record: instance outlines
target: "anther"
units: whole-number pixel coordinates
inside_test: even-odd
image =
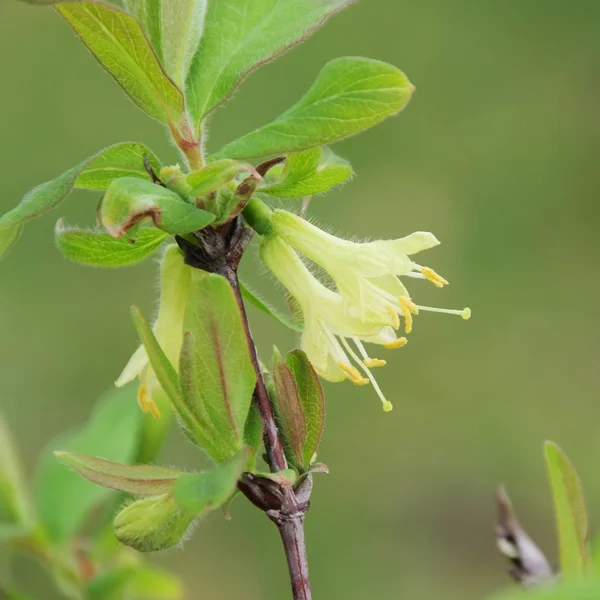
[[[408,342],[407,338],[403,337],[402,337],[390,342],[384,344],[384,348],[389,349],[397,349],[402,347],[406,345]]]
[[[138,403],[141,409],[144,414],[151,414],[154,419],[158,420],[160,417],[160,411],[158,407],[149,394],[147,389],[144,385],[140,385],[138,391]]]
[[[366,383],[363,383],[364,379],[358,369],[341,361],[337,363],[340,368],[345,373],[352,383],[359,385],[365,385],[369,382],[366,379]]]
[[[400,319],[398,314],[395,308],[387,304],[386,309],[390,314],[392,318],[392,321],[391,325],[393,329],[398,330],[400,327]]]
[[[399,296],[400,307],[402,312],[405,319],[405,333],[408,334],[412,331],[413,320],[412,315],[418,315],[419,311],[416,305],[408,297],[404,296]]]
[[[381,359],[368,358],[368,359],[363,360],[363,363],[366,367],[371,368],[382,367],[386,365],[386,361]]]
[[[450,283],[433,270],[427,267],[421,267],[420,271],[426,279],[435,285],[436,287],[441,288]]]

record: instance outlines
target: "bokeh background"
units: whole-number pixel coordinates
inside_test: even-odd
[[[599,283],[598,275],[600,96],[600,3],[592,0],[509,0],[504,2],[364,0],[336,17],[307,43],[254,74],[214,120],[209,143],[213,149],[276,116],[304,93],[326,60],[342,55],[365,55],[400,65],[418,88],[412,102],[401,115],[334,148],[352,162],[358,177],[349,185],[312,203],[311,216],[341,233],[364,237],[399,237],[415,230],[432,230],[444,243],[422,259],[452,281],[443,291],[414,281],[410,292],[421,304],[474,309],[471,321],[434,314],[419,316],[409,346],[393,355],[378,376],[396,410],[384,415],[373,392],[347,384],[327,385],[327,426],[320,456],[332,473],[318,478],[307,530],[315,598],[478,600],[507,584],[504,565],[494,548],[494,487],[506,483],[523,522],[554,559],[555,545],[551,506],[542,457],[542,441],[554,439],[568,451],[584,479],[593,522],[600,522]],[[111,384],[137,343],[127,307],[134,302],[150,312],[154,304],[156,264],[151,260],[136,268],[99,271],[66,263],[53,246],[53,225],[59,216],[77,224],[92,224],[98,196],[78,191],[56,212],[28,225],[20,243],[0,267],[0,404],[16,435],[31,473],[39,450],[56,434],[83,422],[97,397]],[[52,177],[101,148],[124,139],[145,142],[167,162],[178,159],[159,126],[135,108],[53,11],[2,0],[0,7],[0,117],[1,213],[12,207],[29,188]],[[239,500],[230,523],[213,514],[184,547],[153,558],[185,578],[189,598],[267,600],[288,598],[288,581],[276,531],[259,512]],[[295,337],[265,317],[252,311],[254,331],[265,356],[273,343],[292,349]],[[174,431],[161,462],[194,467],[203,464],[195,450]],[[244,264],[245,275],[273,300],[281,303],[275,288],[252,257]],[[25,562],[19,572],[51,600],[43,575]]]

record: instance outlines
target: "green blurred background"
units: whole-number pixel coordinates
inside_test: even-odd
[[[320,457],[332,474],[318,477],[307,532],[315,598],[477,600],[507,584],[504,566],[495,550],[493,493],[498,482],[506,483],[524,524],[555,559],[552,511],[542,458],[542,441],[549,438],[561,443],[581,471],[592,515],[600,515],[598,360],[600,356],[598,258],[600,101],[600,4],[596,0],[507,2],[365,0],[336,17],[307,43],[253,75],[213,123],[209,144],[213,149],[276,116],[304,93],[326,60],[342,55],[363,55],[389,61],[404,69],[418,89],[406,112],[375,129],[337,145],[334,150],[352,161],[358,178],[342,189],[312,202],[311,213],[317,221],[343,234],[365,237],[399,237],[415,230],[432,230],[444,244],[422,259],[452,281],[443,292],[416,281],[410,291],[420,304],[473,309],[471,322],[432,313],[419,317],[408,348],[395,352],[378,376],[396,410],[385,415],[372,391],[347,384],[327,385],[327,424]],[[1,405],[16,434],[31,472],[40,449],[58,433],[83,422],[93,403],[119,373],[137,343],[127,307],[136,302],[149,313],[154,305],[156,266],[151,260],[137,268],[99,271],[66,263],[53,246],[53,226],[58,216],[77,224],[92,224],[98,196],[77,191],[59,211],[28,225],[20,244],[0,266],[0,357]],[[136,109],[52,10],[0,1],[0,54],[1,213],[13,206],[30,187],[51,178],[104,146],[123,140],[146,142],[167,162],[178,160],[161,127]],[[287,599],[288,584],[277,532],[257,510],[238,500],[230,523],[215,515],[202,524],[183,551],[174,550],[153,558],[185,578],[189,599]],[[264,316],[252,312],[254,331],[265,356],[273,342],[288,350],[295,338]],[[174,431],[161,462],[193,468],[204,463],[194,449]],[[243,265],[247,277],[276,302],[279,294],[252,257]],[[25,561],[19,570],[44,589],[44,576]]]

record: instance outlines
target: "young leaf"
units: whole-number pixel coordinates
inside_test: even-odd
[[[22,229],[22,224],[51,210],[61,203],[75,186],[79,184],[80,180],[85,183],[87,179],[87,169],[92,166],[93,180],[100,186],[99,165],[112,165],[111,172],[116,175],[119,171],[117,167],[118,156],[127,156],[127,164],[131,167],[133,163],[132,153],[126,152],[122,154],[125,146],[143,148],[140,144],[126,143],[108,147],[57,177],[30,190],[22,199],[19,205],[7,213],[0,217],[0,259],[16,241]],[[152,163],[157,160],[149,150],[148,158]],[[102,181],[108,182],[107,171]],[[104,162],[104,156],[108,158]]]
[[[306,437],[303,448],[304,468],[308,468],[317,450],[323,431],[325,416],[324,396],[319,378],[304,352],[300,350],[295,350],[287,354],[285,362],[293,377],[299,397],[306,424]]]
[[[555,444],[551,442],[545,442],[545,455],[553,496],[558,532],[560,556],[561,574],[564,579],[581,577],[587,571],[590,562],[589,551],[587,544],[588,528],[588,520],[581,482],[573,466],[563,451]]]
[[[352,0],[229,0],[209,2],[205,19],[204,34],[193,58],[187,82],[186,91],[190,112],[197,129],[205,116],[228,99],[244,77],[253,70],[307,38],[326,21],[329,16],[350,4]]]
[[[137,18],[151,45],[158,57],[162,60],[161,27],[161,10],[162,0],[124,0],[124,5],[128,12]]]
[[[63,16],[102,65],[115,79],[136,104],[149,115],[162,122],[174,126],[178,126],[184,116],[184,102],[182,93],[164,71],[156,55],[136,18],[116,6],[95,1],[58,3],[56,7],[59,13]]]
[[[295,321],[291,318],[285,315],[279,310],[277,308],[273,307],[260,297],[256,291],[252,289],[247,283],[240,281],[239,285],[241,293],[244,299],[262,312],[274,318],[283,325],[296,332],[302,332],[303,328]]]
[[[294,377],[276,349],[273,361],[273,377],[275,388],[276,407],[278,422],[288,461],[294,466],[301,470],[305,468],[304,453],[304,448],[307,432],[307,426]]]
[[[123,177],[135,177],[147,180],[151,179],[144,163],[145,158],[156,173],[160,173],[161,163],[154,153],[143,144],[127,142],[109,147],[90,162],[81,172],[75,183],[75,187],[98,190],[106,190],[114,180]]]
[[[135,178],[126,177],[114,180],[105,194],[100,210],[100,221],[110,235],[115,238],[122,236],[132,226],[148,218],[152,220],[156,227],[169,233],[183,235],[205,227],[214,221],[215,216],[188,203],[175,193],[158,185]]]
[[[58,248],[66,258],[81,264],[102,267],[121,267],[135,264],[145,259],[158,249],[168,236],[166,232],[150,228],[140,230],[136,235],[134,240],[123,237],[116,239],[104,232],[90,231],[67,227],[59,220],[55,232],[55,238]]]
[[[0,260],[2,260],[7,253],[18,240],[21,234],[23,229],[22,225],[15,225],[4,229],[0,228]]]
[[[201,447],[212,457],[218,454],[211,442],[207,437],[207,425],[198,413],[187,403],[186,398],[182,393],[178,374],[168,359],[158,343],[150,325],[141,312],[138,307],[132,307],[132,315],[134,324],[147,353],[149,361],[162,388],[169,398],[185,433],[193,442]]]
[[[208,0],[163,0],[161,7],[162,52],[163,62],[166,71],[179,86],[183,88],[192,60],[202,36],[204,21]]]
[[[198,197],[214,191],[232,181],[240,172],[256,173],[253,167],[230,159],[224,159],[208,163],[202,170],[191,173],[187,178],[187,183],[192,187],[191,194],[194,197]]]
[[[91,485],[74,472],[67,469],[54,457],[54,451],[58,450],[67,451],[102,457],[108,460],[124,463],[132,462],[138,446],[141,420],[141,414],[137,405],[135,385],[120,389],[113,389],[100,399],[87,424],[80,430],[60,437],[51,443],[44,453],[36,474],[34,489],[41,518],[46,527],[51,541],[57,543],[64,542],[77,532],[90,512],[100,503],[110,496],[111,490]]]
[[[145,498],[134,502],[121,511],[114,520],[114,531],[117,538],[120,542],[141,552],[151,552],[163,550],[174,546],[181,542],[195,517],[180,510],[172,495],[168,494],[162,496]]]
[[[214,470],[196,474],[182,475],[174,485],[174,496],[177,504],[184,513],[199,516],[211,510],[215,510],[225,503],[235,491],[237,483],[244,471],[248,456],[248,449],[243,449],[226,462],[218,466]]]
[[[262,443],[263,431],[263,425],[259,410],[258,409],[255,404],[252,404],[248,414],[244,432],[244,443],[249,449],[248,461],[245,471],[254,471],[256,464],[256,459]]]
[[[271,123],[228,144],[215,154],[213,158],[233,158],[238,159],[301,151],[333,142],[355,134],[377,124],[384,119],[401,111],[409,101],[414,89],[405,75],[394,66],[378,61],[364,58],[345,57],[333,60],[324,67],[310,90],[299,102]]]
[[[174,576],[168,573],[160,571],[155,568],[138,564],[129,564],[115,567],[100,574],[89,583],[86,590],[86,600],[126,600],[130,599],[177,600],[183,598],[183,590],[180,581]]]
[[[103,459],[95,458],[72,452],[54,452],[57,458],[86,479],[101,486],[138,496],[156,496],[167,493],[171,490],[174,481],[184,473],[172,469],[149,465],[124,465]]]
[[[218,463],[226,461],[244,446],[244,430],[256,381],[256,377],[252,364],[240,312],[232,288],[224,277],[193,270],[190,297],[184,321],[185,334],[180,363],[182,390],[187,403],[198,417],[205,422],[208,436],[218,448],[218,453],[210,456]]]
[[[352,175],[352,169],[349,163],[336,155],[329,149],[314,148],[303,152],[290,154],[288,158],[280,180],[261,187],[260,191],[278,198],[299,198],[323,193],[348,180]]]

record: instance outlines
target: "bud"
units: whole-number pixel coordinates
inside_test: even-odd
[[[181,511],[170,493],[164,495],[138,500],[123,509],[116,517],[114,523],[114,532],[120,542],[141,552],[150,552],[162,550],[172,547],[183,541],[195,517]]]

